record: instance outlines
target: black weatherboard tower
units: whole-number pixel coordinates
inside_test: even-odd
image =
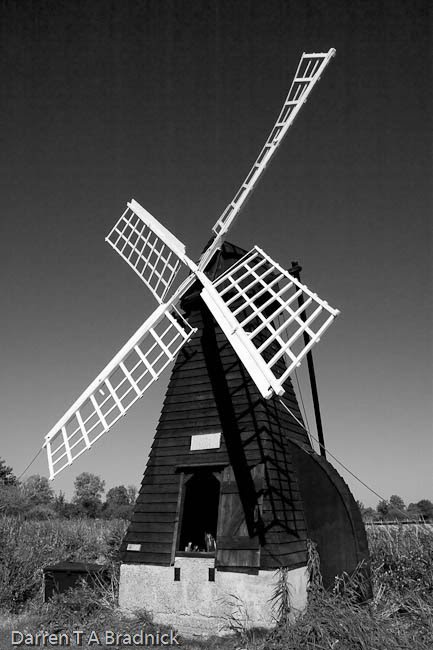
[[[106,239],[138,275],[160,304],[45,438],[51,479],[75,460],[111,428],[174,360],[174,367],[132,520],[122,545],[120,603],[124,608],[145,607],[158,622],[173,624],[181,630],[205,634],[221,630],[239,607],[251,625],[270,626],[274,622],[271,601],[275,586],[275,570],[286,567],[293,613],[305,607],[307,590],[307,538],[317,543],[325,585],[343,571],[352,572],[368,555],[365,533],[356,503],[343,480],[324,457],[313,452],[289,377],[305,357],[312,369],[311,350],[339,313],[300,282],[298,268],[288,272],[256,245],[249,253],[225,241],[231,226],[335,52],[303,54],[279,117],[258,157],[235,196],[213,227],[213,237],[196,264],[187,256],[184,244],[133,199]],[[318,410],[317,392],[312,374],[313,399]],[[183,269],[186,276],[179,284],[175,278]]]
[[[197,555],[214,557],[216,569],[256,572],[260,569],[295,568],[306,565],[306,538],[318,542],[325,584],[331,584],[335,575],[343,570],[352,571],[367,554],[363,527],[357,506],[345,483],[331,465],[313,451],[305,429],[290,378],[284,382],[284,402],[289,406],[290,414],[278,398],[264,399],[200,297],[200,288],[193,286],[181,303],[187,320],[196,332],[180,352],[175,362],[155,437],[130,526],[122,546],[122,560],[126,563],[173,565],[176,557]],[[211,279],[220,275],[246,252],[226,242],[217,254],[207,273]],[[216,540],[216,549],[206,547],[207,534]]]

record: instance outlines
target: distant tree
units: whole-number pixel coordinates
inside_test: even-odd
[[[67,519],[71,519],[76,518],[82,516],[83,512],[83,511],[78,504],[66,502],[63,511],[63,517]],[[97,512],[99,512],[99,506],[98,505]]]
[[[387,515],[387,518],[391,520],[403,520],[407,518],[407,514],[406,507],[403,500],[400,496],[396,495],[392,495],[389,500],[389,507]]]
[[[94,518],[98,517],[101,513],[102,507],[102,502],[94,497],[84,497],[74,505],[78,508],[79,514],[90,518]]]
[[[378,515],[375,509],[371,507],[366,507],[364,510],[363,515],[363,519],[365,522],[369,522],[374,521],[378,519]]]
[[[368,522],[377,519],[377,511],[370,507],[365,507],[363,503],[361,501],[357,501],[357,504],[364,522]]]
[[[84,472],[76,477],[74,484],[74,493],[73,500],[78,501],[90,497],[95,498],[101,501],[105,488],[105,481],[95,474]]]
[[[394,508],[399,509],[403,511],[407,510],[406,509],[405,503],[401,497],[397,495],[392,495],[389,500],[390,505]]]
[[[24,492],[18,484],[12,485],[0,484],[0,514],[13,515],[25,515],[30,506],[27,498]]]
[[[408,519],[416,521],[418,521],[422,515],[421,511],[417,505],[416,503],[410,503],[407,508]]]
[[[422,499],[416,504],[423,518],[427,521],[433,521],[433,505],[432,501],[426,499]]]
[[[387,517],[389,509],[389,505],[387,501],[383,500],[378,503],[376,510],[381,519],[385,519]]]
[[[106,498],[106,503],[110,505],[112,504],[119,505],[129,505],[130,501],[129,500],[129,496],[127,488],[122,485],[111,488],[107,493]]]
[[[54,493],[47,478],[46,477],[35,474],[26,479],[23,484],[23,490],[30,504],[33,506],[41,505],[46,506],[54,506]]]
[[[132,486],[126,487],[122,485],[111,488],[107,493],[106,501],[103,507],[103,515],[107,518],[114,518],[129,519],[132,512],[133,498],[135,501],[135,488]]]
[[[54,504],[54,509],[58,517],[60,517],[69,519],[82,514],[80,509],[78,505],[74,503],[70,503],[66,501],[65,495],[61,490],[58,495],[55,495]]]
[[[17,485],[17,479],[13,472],[12,468],[6,465],[5,461],[0,457],[0,484],[7,485]]]
[[[105,487],[105,482],[99,476],[86,472],[84,472],[76,477],[74,484],[75,492],[74,490],[73,502],[82,514],[89,517],[94,518],[100,514],[102,506],[102,497]]]
[[[60,491],[56,496],[55,494],[54,503],[54,508],[58,516],[62,517],[63,516],[64,516],[67,503],[65,495],[63,491]]]

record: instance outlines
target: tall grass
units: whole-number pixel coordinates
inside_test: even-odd
[[[58,519],[41,521],[27,520],[3,515],[0,519],[0,610],[7,610],[14,613],[20,611],[24,605],[41,593],[43,580],[43,569],[48,565],[62,561],[75,561],[108,563],[116,561],[119,546],[125,531],[126,523],[120,520],[110,521],[85,519],[68,521]]]
[[[334,590],[324,590],[320,578],[318,557],[311,545],[309,567],[312,575],[308,606],[304,614],[293,623],[287,611],[290,606],[283,579],[280,623],[264,642],[259,635],[251,634],[235,639],[216,639],[205,641],[184,641],[183,646],[192,650],[213,650],[241,648],[253,650],[433,650],[433,526],[370,526],[368,530],[374,598],[366,603],[360,603],[359,590],[362,574],[337,580]],[[20,617],[20,626],[29,630],[48,629],[65,630],[80,626],[90,629],[121,629],[125,630],[154,629],[144,611],[132,619],[126,619],[116,606],[115,579],[109,587],[101,585],[93,590],[85,585],[67,594],[61,594],[48,604],[42,604],[42,573],[45,566],[63,560],[96,561],[116,566],[118,549],[125,530],[125,521],[76,520],[26,521],[5,517],[0,519],[0,613],[0,633]]]
[[[307,610],[293,625],[280,624],[263,645],[259,646],[261,650],[375,650],[433,650],[433,529],[426,526],[397,526],[393,527],[372,527],[368,529],[369,546],[371,555],[371,570],[374,598],[366,603],[361,603],[359,596],[363,578],[362,571],[352,577],[346,576],[337,580],[333,590],[324,590],[317,578],[318,559],[314,559],[314,550],[310,550],[310,566],[314,566],[315,578],[311,584]],[[342,580],[345,588],[341,589]]]
[[[373,561],[374,578],[376,585],[376,600],[382,593],[398,601],[413,596],[429,599],[433,598],[433,526],[416,524],[409,526],[372,526],[368,527],[369,546]]]

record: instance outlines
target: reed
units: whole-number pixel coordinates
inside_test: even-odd
[[[362,571],[339,579],[332,590],[324,590],[320,578],[320,564],[314,545],[309,546],[311,580],[308,606],[305,612],[294,621],[289,615],[290,599],[282,572],[276,594],[276,607],[280,622],[270,634],[248,632],[226,639],[183,640],[182,646],[191,650],[314,650],[392,650],[403,648],[414,650],[431,650],[433,646],[433,526],[391,526],[369,526],[368,531],[374,597],[366,603],[361,603],[359,597],[363,576]],[[126,617],[117,607],[118,550],[126,525],[124,521],[96,520],[68,520],[24,521],[14,517],[0,517],[0,634],[13,626],[30,630],[47,629],[65,630],[81,625],[91,629],[121,629],[133,632],[145,628],[150,631],[154,628],[145,611]],[[44,566],[63,560],[72,560],[104,563],[111,568],[111,583],[90,588],[86,585],[56,597],[48,604],[42,604],[42,575]],[[0,642],[0,650],[10,648]]]

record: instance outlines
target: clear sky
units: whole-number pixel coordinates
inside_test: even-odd
[[[433,497],[431,155],[431,19],[428,1],[214,0],[104,0],[16,2],[0,0],[0,166],[1,184],[0,291],[2,310],[0,337],[2,368],[0,378],[1,455],[19,475],[40,447],[45,434],[157,305],[143,284],[103,239],[133,196],[184,242],[191,257],[196,258],[214,223],[243,180],[277,116],[302,52],[336,49],[337,54],[293,126],[269,170],[230,233],[230,241],[248,249],[256,243],[287,268],[294,258],[303,265],[303,281],[343,313],[314,350],[326,445],[373,489],[387,497],[397,492],[407,502]],[[96,472],[112,485],[140,483],[170,373],[166,374],[112,431],[54,481],[53,487],[71,495],[74,478],[83,471]],[[372,506],[379,500],[342,472],[357,498]],[[48,475],[45,456],[41,454],[29,472]],[[308,384],[302,371],[302,394],[308,404]]]

